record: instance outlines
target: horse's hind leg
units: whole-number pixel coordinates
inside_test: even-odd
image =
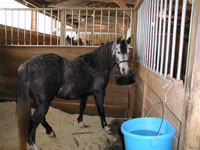
[[[56,137],[55,133],[52,128],[48,123],[46,120],[45,116],[41,121],[41,123],[46,130],[47,135],[49,135],[49,137]]]
[[[32,149],[31,150],[33,149],[35,150],[39,149],[35,144],[36,129],[41,121],[45,116],[48,111],[49,105],[50,104],[46,104],[40,103],[41,104],[37,104],[36,108],[30,120],[29,134],[28,137],[28,146],[27,144],[28,149]]]
[[[82,128],[86,127],[85,126],[83,122],[83,116],[86,106],[87,101],[87,97],[82,97],[80,101],[80,113],[78,118],[77,118],[79,126]]]

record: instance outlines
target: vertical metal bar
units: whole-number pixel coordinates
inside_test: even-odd
[[[137,48],[138,46],[137,50],[139,55],[139,61],[142,65],[142,54],[141,50],[142,50],[140,42],[140,34],[142,34],[140,23],[141,17],[141,6],[139,10],[138,9],[137,23],[137,39],[136,37],[137,43]]]
[[[7,10],[5,10],[5,45],[7,45]]]
[[[37,10],[37,46],[39,43],[39,32],[38,34],[39,30],[39,10]]]
[[[108,21],[107,34],[107,43],[109,40],[109,30],[110,18],[110,8],[108,11]]]
[[[144,46],[143,44],[144,50],[144,62],[146,67],[147,65],[147,27],[144,27],[144,23],[146,26],[147,22],[147,1],[144,1],[144,8],[143,12],[144,16],[143,18],[144,22],[143,26],[144,34]]]
[[[125,10],[123,10],[123,31],[122,29],[123,36],[122,34],[123,40],[125,38],[124,33],[125,35],[124,31],[125,29],[124,30],[125,26]]]
[[[187,0],[183,0],[182,12],[181,23],[180,39],[179,46],[178,62],[178,66],[176,79],[179,80],[180,80],[182,63],[182,58],[183,48],[184,36],[185,22],[186,16]]]
[[[117,11],[116,9],[115,22],[115,41],[117,38]]]
[[[102,8],[101,10],[100,23],[100,46],[102,42],[101,40],[102,36],[102,34],[101,36],[102,32]]]
[[[157,1],[158,0],[154,0],[154,4],[153,15],[152,27],[153,29],[153,34],[152,41],[153,39],[152,44],[152,49],[151,47],[152,51],[151,58],[152,56],[151,61],[151,68],[153,71],[153,66],[154,60],[155,56],[154,58],[155,52],[155,29],[156,15]]]
[[[161,41],[161,37],[162,23],[162,19],[163,5],[163,0],[161,0],[160,13],[159,28],[159,32],[158,47],[157,60],[156,71],[158,74],[160,62],[160,53]]]
[[[26,10],[24,10],[24,45],[26,45]]]
[[[33,10],[30,10],[31,14],[31,20],[30,33],[30,45],[32,45],[32,20]]]
[[[155,48],[154,56],[153,69],[154,72],[156,68],[156,61],[157,49],[157,45],[158,31],[158,22],[159,14],[158,16],[159,10],[159,4],[160,0],[157,0],[157,4],[156,17],[156,28],[155,26],[156,30],[155,36],[156,34],[155,41],[155,46],[154,50]]]
[[[145,14],[144,13],[144,1],[142,5],[141,4],[139,19],[139,29],[140,29],[138,33],[139,39],[139,48],[140,46],[139,50],[141,54],[142,64],[145,65],[144,58],[145,60],[144,45],[145,45],[144,42],[145,41],[144,38],[141,37],[145,37],[144,28],[144,26],[142,22],[143,19]]]
[[[19,24],[20,18],[19,20],[20,15],[19,14],[19,9],[18,12],[18,23],[17,34],[18,46],[19,44]]]
[[[66,14],[66,10],[64,10],[64,22],[65,20],[64,27],[64,36],[63,37],[64,45],[66,45],[66,39],[65,41],[66,35],[66,16],[67,18]]]
[[[52,9],[51,12],[51,29],[50,33],[51,31],[50,36],[50,45],[52,45],[52,26],[53,28],[52,23]]]
[[[11,45],[13,45],[13,10],[11,10],[11,14],[12,12],[11,17]]]
[[[160,69],[160,75],[162,75],[163,71],[163,62],[164,56],[165,42],[165,38],[166,24],[166,18],[167,4],[167,0],[165,0],[164,11],[164,16],[163,29],[162,44],[161,58],[161,62],[160,66],[161,64]]]
[[[59,12],[60,12],[58,8],[57,13],[57,32],[56,30],[57,34],[57,46],[58,44],[59,40],[58,42],[59,30]]]
[[[174,66],[175,52],[176,40],[177,26],[178,14],[179,0],[176,0],[175,5],[175,12],[174,19],[173,32],[173,36],[172,40],[173,38],[172,47],[171,57],[170,68],[170,76],[173,77],[174,70]]]
[[[85,45],[87,45],[87,28],[88,16],[88,10],[86,10],[86,18],[85,31]],[[89,44],[89,43],[88,42],[88,44]]]
[[[152,68],[152,64],[153,60],[152,61],[153,57],[153,51],[152,44],[153,36],[152,31],[153,33],[152,29],[153,31],[153,18],[154,8],[154,4],[153,0],[151,2],[151,10],[150,17],[151,15],[150,24],[150,42],[149,46],[150,52],[150,57],[149,61],[150,59],[149,64],[149,68],[151,69]]]
[[[147,26],[148,30],[147,35],[148,38],[146,39],[148,40],[147,47],[148,53],[147,51],[148,57],[147,56],[148,64],[149,65],[147,65],[149,69],[150,63],[150,39],[151,25],[151,0],[148,0],[149,4],[148,2],[148,21]]]
[[[43,20],[44,18],[44,27],[43,40],[43,45],[47,44],[46,43],[45,39],[46,41],[45,37],[46,39],[45,35],[46,29],[46,10],[43,10],[44,15]]]
[[[80,38],[80,27],[81,15],[80,17],[81,10],[79,8],[79,17],[78,21],[79,19],[78,26],[78,47],[80,44],[79,42]]]
[[[93,10],[93,38],[92,42],[93,40],[92,45],[94,45],[94,38],[95,26],[94,28],[95,24],[95,10]]]
[[[171,22],[172,8],[172,0],[170,0],[169,5],[169,9],[168,20],[168,24],[167,39],[167,45],[165,59],[165,63],[164,78],[166,78],[167,77],[168,67],[169,51],[170,43],[170,38],[171,26]]]
[[[72,10],[71,25],[71,45],[73,45],[72,39],[73,41],[72,36],[73,24],[73,14],[74,10]]]

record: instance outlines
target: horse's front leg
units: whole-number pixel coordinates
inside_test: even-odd
[[[94,95],[95,101],[97,106],[101,121],[102,128],[106,131],[109,131],[110,129],[110,128],[107,124],[105,117],[104,104],[105,91],[101,91],[103,92],[95,92]]]
[[[79,126],[82,128],[86,127],[85,126],[83,122],[83,115],[86,107],[87,99],[89,97],[82,97],[80,101],[80,113],[78,118],[77,118]]]

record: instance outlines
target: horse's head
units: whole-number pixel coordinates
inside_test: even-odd
[[[126,75],[128,72],[129,71],[128,62],[130,51],[128,47],[129,43],[130,45],[131,39],[129,36],[128,40],[121,40],[121,38],[118,38],[116,42],[115,40],[112,47],[113,57],[115,61],[118,65],[121,73],[122,75]]]

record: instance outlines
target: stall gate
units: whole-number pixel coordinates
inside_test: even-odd
[[[42,45],[75,46],[99,46],[107,42],[112,41],[120,37],[127,39],[131,34],[133,9],[125,8],[60,8],[32,8],[10,9],[5,9],[1,8],[0,11],[1,20],[0,21],[1,26],[0,27],[1,32],[0,37],[0,45],[26,45],[24,46],[33,45]]]
[[[147,115],[155,117],[163,117],[171,122],[174,127],[176,128],[177,132],[174,142],[174,149],[182,150],[184,145],[185,120],[187,113],[186,108],[187,110],[186,100],[188,97],[187,92],[188,68],[190,61],[191,38],[193,23],[194,7],[200,4],[193,5],[198,1],[192,0],[191,1],[185,0],[144,0],[137,11],[137,16],[136,41],[136,49],[135,47],[136,54],[135,69],[137,73],[137,77],[136,84],[129,89],[136,91],[133,100],[133,117],[143,117]]]

